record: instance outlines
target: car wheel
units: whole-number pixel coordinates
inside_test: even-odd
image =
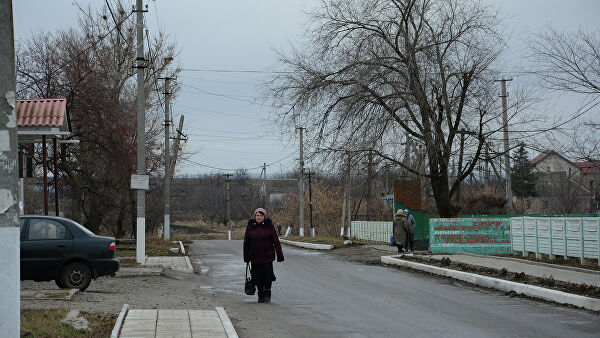
[[[55,282],[58,287],[62,289],[65,289],[66,287],[62,282],[60,277],[56,279],[55,278]]]
[[[60,279],[62,283],[66,288],[73,289],[78,289],[83,292],[89,285],[91,281],[92,276],[91,271],[85,264],[81,263],[72,263],[63,268],[61,272]]]

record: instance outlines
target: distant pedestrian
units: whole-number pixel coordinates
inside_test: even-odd
[[[410,246],[410,252],[414,252],[414,236],[416,228],[416,223],[414,217],[410,214],[408,209],[404,209],[404,215],[406,216],[406,220],[408,224],[407,247],[406,245],[407,251]]]
[[[403,245],[405,245],[408,235],[408,225],[406,219],[406,217],[401,209],[399,209],[394,216],[393,221],[393,234],[395,238],[395,242],[399,252],[403,252]]]
[[[283,262],[284,258],[279,240],[271,219],[265,217],[267,214],[264,208],[257,208],[254,213],[254,218],[249,220],[244,239],[243,250],[244,262],[251,262],[251,276],[255,283],[258,291],[258,303],[270,302],[271,298],[271,290],[272,282],[276,280],[273,270],[273,262],[277,253],[277,262]]]
[[[282,226],[278,223],[277,222],[276,231],[277,229],[277,233],[280,237],[281,234]]]

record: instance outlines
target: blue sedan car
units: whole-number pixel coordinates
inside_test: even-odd
[[[119,268],[119,262],[115,257],[116,245],[114,237],[98,236],[76,222],[69,219],[59,217],[26,215],[20,217],[20,249],[21,253],[20,264],[21,280],[49,281],[53,279],[60,288],[78,289],[84,291],[90,284],[92,279],[107,275],[114,275]]]

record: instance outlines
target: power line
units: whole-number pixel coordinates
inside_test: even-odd
[[[195,80],[216,83],[235,84],[248,85],[252,85],[254,86],[258,84],[258,83],[243,82],[229,81],[224,81],[209,79],[193,77],[188,75],[180,75],[183,77]]]
[[[263,120],[261,118],[257,118],[257,117],[243,115],[230,113],[226,113],[207,109],[192,107],[179,104],[175,104],[176,106],[194,110],[208,112],[222,115],[229,116],[244,118],[259,120]]]
[[[194,164],[200,166],[217,170],[226,171],[235,171],[240,169],[247,170],[251,170],[262,169],[264,166],[264,164],[256,167],[250,168],[234,168],[236,169],[228,168],[221,168],[212,166],[205,164],[199,163],[195,161],[187,159],[183,159],[183,160]],[[270,163],[265,166],[270,166],[279,163],[295,154],[296,153],[290,153],[290,154],[276,161]]]
[[[219,69],[201,69],[185,68],[180,69],[183,71],[194,72],[203,72],[226,73],[244,73],[267,74],[281,74],[292,73],[294,72],[288,71],[271,71],[253,70],[249,70]]]
[[[215,93],[211,92],[192,86],[184,84],[181,84],[182,86],[191,88],[197,90],[202,94],[204,94],[214,96],[223,97],[228,98],[234,100],[241,101],[256,105],[263,106],[265,105],[257,102],[241,98],[239,96],[235,96],[226,94]],[[198,94],[200,93],[194,92],[187,92],[190,93],[194,94]]]

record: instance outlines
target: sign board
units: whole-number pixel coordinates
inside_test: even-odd
[[[460,252],[465,252],[479,254],[495,254],[512,253],[511,242],[510,218],[439,218],[437,219],[430,219],[430,241],[429,248],[432,253],[448,253],[452,254]]]
[[[131,189],[138,190],[148,190],[149,188],[149,176],[147,175],[140,175],[132,174],[131,177]]]

